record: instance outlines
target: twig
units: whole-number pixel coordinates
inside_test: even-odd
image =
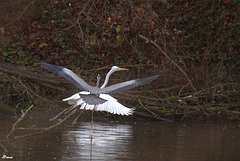
[[[73,106],[71,106],[67,108],[62,111],[52,118],[48,120],[51,121],[52,121],[56,119],[60,116],[65,112],[69,110],[70,110],[71,107],[71,110]]]
[[[81,26],[79,22],[80,21],[76,21],[79,27],[81,34],[81,39],[84,40],[82,27]]]
[[[77,24],[78,23],[79,25],[79,20],[82,13],[90,2],[92,0],[89,0],[83,8],[79,14],[77,20],[70,26],[62,30],[68,30],[75,26],[75,24]]]
[[[0,142],[0,147],[2,148],[4,152],[8,152],[8,151]]]
[[[160,50],[164,55],[164,56],[172,62],[184,75],[187,79],[192,88],[193,88],[194,92],[196,92],[196,88],[193,86],[192,82],[184,70],[170,57],[168,55],[164,50],[162,50],[160,46],[154,42],[155,41],[150,40],[144,36],[139,34],[139,37],[149,42],[150,42]]]
[[[25,8],[19,15],[16,19],[6,25],[5,24],[5,28],[17,21],[19,18],[20,20],[20,18],[26,11],[28,7],[32,5],[35,1],[35,0],[32,1],[32,2],[28,4]]]
[[[73,110],[76,109],[76,106],[72,106],[71,108],[64,113],[66,115]]]
[[[32,95],[31,94],[31,93],[43,101],[48,103],[46,99],[44,98],[43,98],[36,93],[27,86],[19,79],[20,80],[18,80],[23,87],[26,91],[29,96],[33,99]]]
[[[217,84],[213,86],[203,89],[195,93],[194,95],[197,95],[203,92],[206,93],[205,91],[216,88],[220,86],[231,85],[236,85],[236,83],[232,83],[228,82],[230,83]]]
[[[89,17],[83,10],[82,12],[88,19],[96,28],[97,26]]]
[[[138,101],[143,108],[150,113],[155,116],[158,116],[156,114],[147,108],[143,105],[140,99],[138,99]]]
[[[19,127],[14,129],[23,130],[42,130],[47,128],[35,128],[31,127],[29,128]]]
[[[6,137],[8,139],[11,134],[15,131],[16,127],[17,124],[25,117],[28,112],[34,105],[31,105],[27,110],[26,112],[22,113],[21,117],[16,121],[12,127],[11,131],[10,131]]]
[[[143,117],[148,118],[155,120],[162,121],[170,122],[174,122],[175,121],[171,120],[159,117],[160,116],[154,116],[141,113],[137,112],[134,112],[134,116],[135,115]]]
[[[76,109],[73,111],[62,120],[56,124],[53,125],[45,129],[44,130],[29,134],[24,135],[20,135],[13,138],[15,139],[23,138],[27,137],[32,136],[43,133],[59,125],[69,118],[71,115],[75,113],[77,109]]]
[[[73,127],[76,123],[81,114],[82,114],[83,110],[81,110],[81,111],[77,117],[76,117],[72,123],[72,125]]]
[[[205,109],[203,107],[202,111],[209,117],[209,115]]]
[[[53,125],[49,127],[44,129],[44,130],[36,132],[29,134],[16,136],[12,139],[11,139],[0,141],[0,143],[3,143],[13,141],[15,140],[24,138],[40,134],[45,132],[49,130],[58,126],[68,119],[69,117],[75,113],[77,109],[76,109],[69,114],[62,120],[56,124]]]
[[[179,92],[177,97],[179,98],[182,91],[185,87],[189,85],[189,83],[188,83],[182,87]]]

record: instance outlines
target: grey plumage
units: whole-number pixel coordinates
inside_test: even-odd
[[[91,94],[87,95],[85,94],[80,94],[79,92],[79,96],[83,99],[84,102],[89,102],[89,105],[96,105],[106,103],[104,102],[108,101],[102,98],[100,98],[96,95]],[[96,87],[99,87],[100,80],[101,78],[100,74],[97,75],[97,80]]]
[[[79,92],[80,97],[82,98],[84,102],[88,103],[90,105],[96,105],[106,103],[104,102],[108,101],[102,98],[98,97],[98,95],[92,94],[87,95],[83,94],[80,94]]]
[[[99,87],[100,80],[101,78],[100,74],[97,75],[97,80],[96,87]]]
[[[89,91],[89,93],[92,89],[93,90],[98,87],[93,87],[89,85],[82,79],[76,74],[70,70],[66,68],[59,66],[54,65],[43,62],[42,62],[38,64],[42,65],[40,66],[46,69],[63,77],[68,80],[73,84],[80,89],[85,91]]]
[[[54,65],[49,64],[44,62],[41,62],[40,65],[44,68],[61,76],[68,80],[77,87],[82,90],[90,92],[90,95],[87,95],[81,96],[86,103],[94,105],[101,104],[107,101],[103,99],[98,97],[98,95],[103,94],[114,94],[129,90],[135,88],[135,87],[144,85],[151,82],[160,76],[159,75],[159,74],[149,77],[141,78],[124,82],[112,85],[105,88],[101,88],[95,87],[89,85],[82,79],[80,77],[70,70],[66,68]]]
[[[114,94],[129,90],[134,88],[140,86],[147,84],[151,82],[160,76],[158,75],[160,74],[152,76],[151,77],[141,78],[137,79],[124,82],[112,85],[105,88],[101,89],[101,93],[106,94]]]

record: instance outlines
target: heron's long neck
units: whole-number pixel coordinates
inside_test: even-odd
[[[99,83],[101,78],[99,77],[97,77],[97,80],[96,87],[99,87]]]
[[[110,77],[112,73],[114,73],[113,69],[112,71],[111,69],[107,74],[105,80],[103,84],[100,88],[105,88],[109,80],[109,76]]]

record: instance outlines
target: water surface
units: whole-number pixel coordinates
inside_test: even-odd
[[[93,129],[90,128],[90,122],[78,122],[75,126],[70,126],[71,122],[63,125],[48,132],[43,134],[23,139],[8,143],[2,143],[9,152],[4,152],[0,148],[0,161],[4,155],[13,158],[13,160],[99,160],[140,160],[144,161],[148,160],[179,161],[191,160],[200,161],[214,161],[212,160],[224,161],[229,160],[234,161],[240,160],[240,124],[218,124],[196,123],[170,123],[146,121],[129,121],[125,122],[111,121],[95,121]],[[0,138],[2,141],[10,129],[15,120],[9,119],[0,119]],[[19,126],[30,127],[34,125],[39,126],[49,126],[49,120],[36,120],[32,119],[31,121],[27,120],[22,122]],[[18,130],[17,134],[27,133],[28,132]]]

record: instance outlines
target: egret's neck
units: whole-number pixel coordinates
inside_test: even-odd
[[[112,68],[107,74],[105,80],[103,84],[100,88],[105,88],[109,80],[109,78],[111,75],[111,74],[115,72],[114,70],[113,72]]]

